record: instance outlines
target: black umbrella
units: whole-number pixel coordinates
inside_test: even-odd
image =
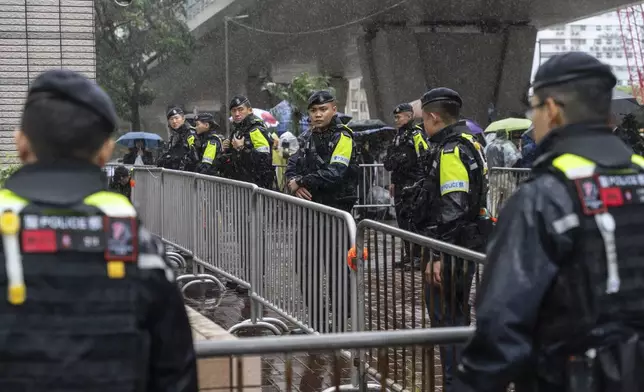
[[[625,116],[634,112],[640,108],[640,106],[636,99],[632,95],[617,89],[613,89],[613,98],[611,108],[612,113],[616,116],[620,122]]]

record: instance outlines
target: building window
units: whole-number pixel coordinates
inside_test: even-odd
[[[613,55],[612,57],[612,52],[609,52],[605,53],[606,58],[611,59],[612,59]]]
[[[626,54],[626,57],[630,59],[631,58],[633,57],[633,53],[630,52]]]
[[[606,31],[612,31],[612,26],[610,25],[606,25],[608,26],[605,26]]]
[[[606,38],[606,44],[608,45],[612,45],[612,39],[608,38],[607,40]]]
[[[358,109],[358,102],[354,100],[354,101],[351,102],[351,108],[353,111],[357,111]]]
[[[616,51],[616,57],[619,58],[623,58],[623,54],[622,53],[618,51],[617,53]]]
[[[587,40],[585,39],[572,39],[571,42],[572,45],[585,45],[587,42]]]
[[[596,25],[596,31],[602,31],[602,26],[600,25]]]
[[[565,44],[565,39],[543,39],[539,41],[541,42],[540,43],[544,45],[558,45]]]
[[[579,25],[580,31],[586,31],[586,25]]]
[[[360,105],[360,112],[366,112],[367,110],[367,106],[366,102],[361,102]]]
[[[596,54],[596,58],[600,59],[602,58],[602,54],[601,52],[597,52]]]
[[[602,40],[600,39],[595,39],[595,44],[598,45],[602,44]]]

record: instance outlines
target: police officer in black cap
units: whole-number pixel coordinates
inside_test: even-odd
[[[335,97],[328,91],[313,92],[308,101],[308,111],[312,128],[301,135],[300,148],[289,160],[285,174],[290,192],[296,197],[315,202],[348,212],[352,210],[357,199],[358,165],[356,159],[356,149],[352,131],[338,117]],[[312,255],[312,260],[304,264],[306,269],[300,274],[303,283],[307,276],[318,276],[319,280],[311,291],[322,290],[323,273],[322,267],[324,256],[322,252],[336,233],[325,234],[320,229],[320,237],[317,241],[320,245],[320,255]],[[337,286],[337,292],[332,293],[335,313],[339,314],[341,307],[340,299],[348,297],[348,287]],[[338,270],[339,266],[331,265],[326,273],[328,280],[342,281]],[[315,317],[319,324],[313,327],[321,333],[329,332],[329,326],[324,324],[325,317]],[[308,309],[321,309],[311,302],[310,290],[305,290],[304,295]],[[309,254],[300,246],[297,257],[300,261]],[[304,226],[309,222],[302,222],[303,229],[298,231],[298,237],[304,230]],[[346,325],[340,327],[340,331],[345,331]],[[303,240],[297,240],[297,244],[302,244]],[[338,238],[336,243],[340,244],[342,240]],[[316,273],[313,268],[318,268]]]
[[[117,117],[112,100],[95,83],[72,71],[52,70],[41,75],[33,81],[24,107],[20,130],[16,132],[16,148],[24,166],[9,178],[0,193],[0,230],[2,234],[0,310],[3,365],[0,371],[0,385],[3,391],[40,390],[99,391],[197,391],[196,364],[190,328],[181,296],[175,284],[173,273],[165,259],[163,244],[143,228],[131,203],[125,196],[106,190],[107,182],[101,168],[108,160],[114,147],[111,137],[116,129]]]
[[[424,165],[427,171],[416,196],[412,227],[435,239],[474,250],[483,251],[487,226],[492,224],[482,217],[480,212],[486,205],[487,182],[486,178],[487,170],[481,146],[470,133],[465,121],[459,121],[462,100],[458,93],[448,88],[436,88],[425,93],[421,99],[423,122],[431,147],[431,153],[427,155]],[[445,255],[433,254],[432,259],[425,267],[427,286],[425,291],[427,307],[433,322],[446,326],[469,325],[469,292],[476,267],[473,262],[468,262]],[[455,363],[453,358],[458,358],[459,348],[448,346],[441,348],[441,361],[444,368],[446,392],[452,391],[451,384]]]
[[[308,110],[312,128],[301,136],[300,150],[289,159],[286,175],[290,192],[298,197],[350,212],[357,199],[357,184],[358,166],[356,160],[355,144],[352,131],[338,118],[335,97],[328,91],[322,90],[312,94],[308,101]]]
[[[458,374],[461,391],[499,391],[513,380],[517,391],[551,391],[620,392],[644,390],[644,242],[640,236],[644,227],[644,158],[633,154],[608,125],[610,119],[612,92],[617,80],[609,67],[588,54],[573,52],[552,57],[540,67],[535,76],[529,112],[538,148],[531,178],[520,187],[503,208],[488,248],[486,269],[476,303],[477,330],[464,351]]]
[[[271,150],[272,140],[262,119],[253,114],[253,110],[249,99],[243,96],[236,96],[231,101],[229,107],[233,121],[232,134],[229,142],[226,142],[227,152],[227,162],[224,169],[228,177],[236,180],[250,182],[264,188],[271,188],[275,182],[275,172],[273,168]]]
[[[170,169],[186,171],[194,171],[199,161],[198,149],[199,149],[197,134],[195,129],[186,121],[184,111],[178,107],[172,107],[167,113],[168,126],[171,134],[168,151],[162,153],[157,164],[158,166]]]
[[[409,220],[410,220],[411,207],[402,196],[404,188],[412,185],[423,178],[423,169],[421,163],[421,158],[428,149],[423,128],[413,123],[413,107],[408,103],[402,103],[393,110],[395,124],[398,128],[398,132],[388,150],[383,162],[386,170],[391,171],[391,182],[389,190],[390,194],[394,199],[397,222],[400,229],[410,230]],[[411,254],[406,254],[402,266],[412,262]],[[404,248],[408,253],[408,244]],[[419,257],[421,253],[417,252],[415,256]]]
[[[222,141],[220,137],[216,132],[219,127],[217,123],[214,120],[214,116],[209,113],[199,113],[196,117],[196,131],[199,137],[199,145],[201,146],[200,155],[201,160],[196,170],[198,173],[214,175],[217,174],[217,163],[219,158],[223,155],[222,148]]]

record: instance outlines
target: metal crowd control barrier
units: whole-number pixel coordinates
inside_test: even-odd
[[[252,184],[222,178],[162,169],[151,170],[135,168],[134,177],[137,184],[133,191],[133,199],[146,226],[168,243],[183,251],[192,250],[194,275],[187,275],[186,280],[195,279],[221,286],[221,276],[249,290],[252,302],[250,319],[231,327],[229,331],[234,333],[243,328],[265,328],[277,335],[290,330],[283,320],[293,323],[307,332],[337,332],[350,330],[347,320],[355,308],[351,306],[352,288],[351,275],[346,266],[347,251],[355,242],[355,223],[348,213],[279,193],[261,189]],[[274,310],[282,319],[263,317],[263,307]],[[206,271],[215,275],[211,278],[202,276]]]
[[[377,164],[360,164],[360,172],[357,193],[358,197],[358,201],[354,207],[354,212],[361,217],[367,216],[377,218],[385,217],[389,208],[393,206],[393,199],[389,198],[388,193],[388,188],[391,181],[391,173],[385,170],[383,164],[375,163]],[[288,193],[287,183],[284,175],[286,170],[286,165],[274,165],[276,173],[276,184],[275,188],[284,193]]]
[[[355,298],[350,270],[346,265],[347,252],[355,243],[355,223],[350,213],[261,188],[256,190],[254,237],[263,242],[257,248],[257,268],[251,269],[254,274],[251,297],[257,303],[271,309],[299,327],[311,333],[349,332],[348,320],[351,315],[351,298]]]
[[[363,377],[349,385],[346,375],[361,361],[352,361],[347,358],[347,351],[376,351],[380,357],[387,357],[387,353],[393,350],[418,350],[446,344],[463,343],[471,337],[474,331],[472,327],[424,329],[409,331],[369,332],[346,334],[333,334],[314,336],[293,336],[277,339],[249,338],[232,341],[199,341],[194,344],[198,358],[215,358],[228,359],[227,367],[231,371],[229,390],[261,390],[264,386],[273,390],[327,391],[385,391],[396,390],[394,385],[386,383],[373,383],[371,377]],[[271,368],[262,372],[259,384],[244,384],[244,376],[250,373],[244,365],[244,357],[258,357]],[[369,369],[381,380],[389,380],[393,368],[383,360],[378,368]],[[221,363],[225,369],[227,364]]]
[[[527,179],[530,175],[531,169],[525,168],[506,168],[494,167],[490,169],[488,178],[489,182],[488,207],[489,212],[493,217],[497,217],[503,205],[517,188],[519,184]]]
[[[393,199],[389,197],[389,192],[388,188],[391,183],[391,173],[385,170],[383,164],[376,163],[372,164],[361,164],[358,188],[358,203],[353,207],[358,216],[379,219],[383,219],[388,212],[388,208],[393,207]]]
[[[359,330],[403,330],[471,325],[474,314],[470,311],[476,286],[480,276],[479,268],[484,261],[486,255],[370,220],[364,220],[358,225],[357,240],[358,260],[357,277]],[[443,347],[435,352],[433,347],[391,349],[386,359],[371,350],[366,356],[366,366],[360,372],[370,372],[382,366],[382,360],[394,366],[386,383],[400,390],[434,390],[444,379],[443,365],[448,361],[455,370],[458,347]],[[441,271],[434,275],[432,260],[441,260]],[[364,248],[369,249],[366,258],[363,252]],[[425,273],[428,264],[430,273]]]

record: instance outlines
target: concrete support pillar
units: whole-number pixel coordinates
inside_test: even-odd
[[[391,112],[396,105],[403,102],[410,102],[418,98],[426,90],[423,63],[418,50],[413,30],[405,28],[396,28],[369,32],[358,38],[358,50],[364,83],[368,99],[371,117],[389,121],[391,117]]]
[[[263,90],[264,78],[261,78],[258,76],[249,75],[246,80],[246,95],[249,99],[254,107],[262,109],[267,110],[274,106],[270,95],[268,92]]]
[[[517,27],[509,27],[506,32],[505,42],[505,50],[503,54],[503,62],[500,67],[498,83],[498,93],[496,99],[496,106],[497,112],[501,118],[509,116],[513,113],[521,113],[527,109],[524,106],[521,102],[528,92],[535,48],[534,43],[536,39],[537,29],[532,26],[521,26]]]
[[[494,31],[481,32],[479,27],[448,30],[436,28],[432,31],[416,32],[406,28],[388,29],[369,32],[359,39],[359,58],[372,116],[387,120],[394,105],[398,103],[418,99],[429,87],[449,87],[459,92],[464,100],[463,115],[485,125],[487,121],[487,108],[493,103],[501,115],[522,111],[521,96],[527,92],[537,29],[531,26],[500,26]]]
[[[338,111],[342,112],[345,110],[348,92],[349,87],[349,83],[347,79],[343,77],[332,77],[330,81],[330,85],[335,89],[335,94]]]

